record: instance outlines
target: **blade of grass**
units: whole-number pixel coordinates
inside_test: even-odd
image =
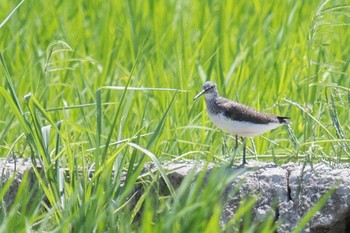
[[[310,221],[313,216],[322,208],[330,197],[334,192],[339,184],[334,184],[316,203],[316,204],[312,206],[312,207],[299,221],[295,229],[293,229],[292,233],[297,233],[301,232],[304,228]]]
[[[22,0],[22,1],[17,4],[17,5],[7,16],[0,24],[0,29],[6,24],[9,19],[10,21],[10,19],[12,16],[24,2],[26,0]]]
[[[146,155],[153,161],[157,168],[160,173],[161,176],[165,182],[174,200],[176,200],[176,197],[174,189],[169,179],[166,174],[165,170],[162,167],[159,161],[155,155],[151,152],[145,148],[143,148],[140,146],[136,144],[129,142],[128,145],[140,151]]]

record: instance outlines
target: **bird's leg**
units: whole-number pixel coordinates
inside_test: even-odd
[[[243,165],[247,164],[246,157],[246,141],[242,136],[243,144],[243,157],[242,166],[245,166]]]

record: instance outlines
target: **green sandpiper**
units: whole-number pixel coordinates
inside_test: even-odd
[[[283,125],[290,124],[290,118],[288,117],[277,116],[277,115],[260,112],[253,108],[219,96],[217,89],[217,85],[213,82],[207,81],[202,86],[203,90],[194,97],[194,100],[204,94],[208,113],[211,120],[220,130],[236,136],[236,148],[237,146],[237,136],[241,137],[243,141],[243,160],[242,165],[247,164],[245,152],[246,148],[246,142],[244,137],[251,137],[259,135]]]

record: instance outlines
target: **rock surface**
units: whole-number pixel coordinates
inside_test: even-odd
[[[350,171],[349,167],[333,168],[324,164],[315,164],[311,167],[296,163],[289,163],[281,166],[277,166],[272,163],[256,162],[251,161],[245,167],[240,176],[227,187],[224,208],[221,220],[223,224],[227,223],[234,215],[239,206],[244,199],[249,196],[255,196],[259,197],[254,206],[252,215],[257,222],[265,220],[267,214],[275,216],[275,221],[279,223],[278,232],[291,232],[297,225],[302,217],[310,211],[310,210],[329,189],[336,188],[321,210],[316,213],[305,227],[302,232],[322,233],[323,232],[334,232],[341,233],[350,232]],[[173,164],[167,167],[168,170],[176,170],[168,175],[175,188],[172,177],[176,177],[176,181],[181,180],[191,170],[194,165],[198,171],[204,166],[197,163],[187,163],[183,164]],[[230,198],[230,194],[234,188],[239,186],[241,188]],[[226,168],[228,173],[232,173],[238,170],[236,168]],[[215,166],[211,164],[209,168]],[[207,168],[209,174],[211,170]]]
[[[270,163],[256,162],[250,161],[241,171],[240,175],[227,188],[225,194],[224,207],[221,219],[222,223],[226,223],[233,217],[242,201],[244,199],[249,196],[254,196],[258,197],[253,209],[252,215],[255,221],[259,222],[265,220],[266,215],[272,215],[279,224],[278,232],[291,232],[302,218],[320,199],[330,188],[335,187],[334,191],[321,210],[316,213],[315,215],[304,228],[302,232],[334,232],[341,233],[350,232],[350,171],[349,167],[337,168],[333,168],[324,164],[315,164],[311,167],[296,163],[290,163],[280,166]],[[0,169],[2,172],[0,178],[1,183],[4,184],[11,175],[15,174],[15,178],[4,200],[7,207],[13,202],[24,172],[30,170],[32,166],[30,160],[22,159],[12,160],[0,160]],[[208,176],[215,164],[210,164],[206,166],[197,162],[184,162],[175,164],[166,165],[165,169],[169,171],[168,177],[174,188],[178,188],[186,175],[195,167],[196,171],[207,169]],[[226,172],[230,173],[237,172],[237,168],[226,168]],[[239,187],[235,195],[230,195],[236,187]],[[166,190],[159,190],[166,193]]]
[[[10,159],[0,159],[0,187],[2,188],[3,185],[10,179],[14,176],[14,178],[10,187],[5,196],[3,201],[5,205],[3,205],[7,208],[13,203],[16,197],[17,192],[22,180],[23,176],[26,171],[30,173],[32,172],[31,167],[32,169],[32,164],[30,160],[31,159],[25,159],[19,158],[21,159],[8,158]],[[30,176],[30,183],[34,185],[34,176]]]

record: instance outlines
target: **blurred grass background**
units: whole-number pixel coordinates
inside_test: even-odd
[[[233,1],[161,1],[157,3],[150,1],[135,2],[131,1],[96,1],[71,3],[66,1],[47,2],[43,1],[25,1],[1,28],[1,50],[19,99],[22,103],[24,95],[31,93],[45,109],[53,109],[50,113],[54,121],[64,120],[73,126],[66,130],[75,137],[71,141],[81,150],[90,148],[95,145],[90,136],[92,132],[96,132],[96,111],[93,105],[96,91],[103,86],[125,86],[130,76],[130,87],[170,88],[187,90],[187,93],[178,93],[164,124],[164,130],[157,139],[157,146],[151,149],[159,156],[175,157],[193,151],[189,157],[203,159],[222,156],[221,148],[223,133],[202,127],[214,128],[206,116],[203,99],[193,103],[192,98],[201,88],[202,83],[207,79],[217,82],[222,95],[267,112],[290,116],[293,121],[291,131],[295,137],[294,146],[284,129],[263,135],[281,146],[277,147],[264,138],[255,138],[256,155],[276,153],[288,157],[306,153],[311,145],[325,156],[348,158],[349,154],[337,140],[348,138],[349,121],[348,108],[349,104],[348,95],[348,18],[345,13],[348,8],[326,10],[338,2],[327,1],[318,16],[316,11],[319,2],[297,1],[240,3]],[[129,91],[118,122],[123,121],[122,130],[114,129],[113,140],[120,131],[120,138],[130,138],[135,132],[144,133],[153,132],[171,99],[174,92]],[[21,132],[12,114],[7,111],[1,111],[1,155],[5,156],[10,153],[9,148]],[[102,94],[104,124],[103,131],[110,132],[110,121],[120,102],[122,90],[104,90]],[[1,4],[1,20],[5,19],[18,2],[8,1]],[[26,154],[26,150],[19,148],[13,151]],[[2,78],[2,85],[6,87],[6,80]],[[336,116],[331,114],[330,109],[336,111]],[[63,110],[77,105],[75,109]],[[7,106],[2,97],[2,106]],[[227,139],[230,148],[233,143]],[[335,125],[333,118],[340,124]],[[341,135],[336,134],[342,129]]]
[[[209,1],[164,0],[156,2],[151,0],[137,1],[63,1],[39,1],[2,1],[0,8],[1,95],[0,128],[0,156],[44,158],[46,166],[59,163],[73,171],[78,167],[94,167],[97,171],[109,158],[112,164],[117,161],[121,168],[129,172],[133,171],[133,165],[149,160],[155,161],[193,159],[227,165],[234,141],[232,137],[216,130],[206,114],[204,100],[193,101],[194,95],[201,90],[202,83],[208,79],[216,82],[221,95],[256,108],[263,111],[291,117],[293,124],[288,128],[282,128],[255,138],[249,143],[248,158],[283,163],[290,161],[321,161],[332,164],[349,161],[349,110],[350,102],[349,55],[350,34],[349,4],[345,1],[257,1]],[[46,125],[52,125],[45,138],[42,127]],[[142,149],[149,151],[155,157],[145,156]],[[129,146],[131,140],[139,149]],[[53,194],[52,205],[57,202]],[[57,214],[56,222],[63,217]],[[15,115],[16,108],[21,115]]]

